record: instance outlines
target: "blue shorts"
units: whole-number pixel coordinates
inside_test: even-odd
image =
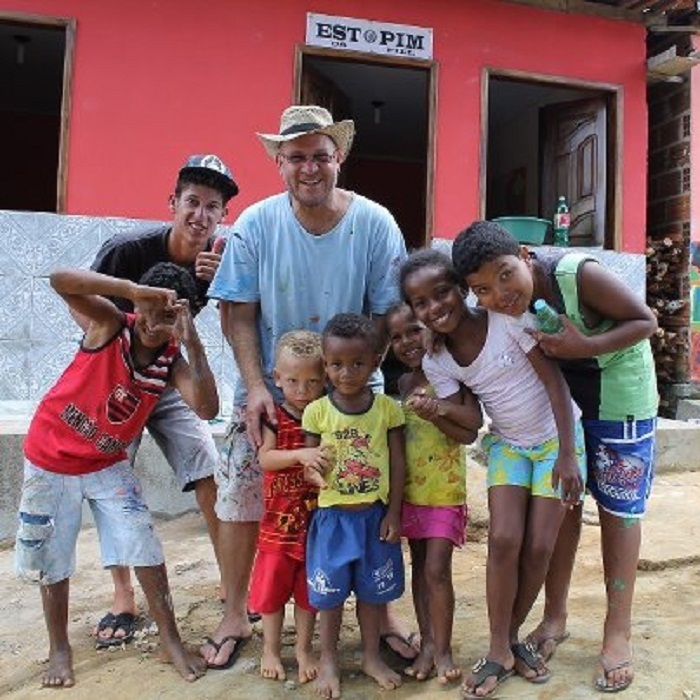
[[[560,492],[552,488],[552,473],[558,454],[559,441],[556,437],[533,447],[523,447],[512,445],[496,435],[489,433],[483,438],[482,445],[488,456],[488,466],[487,479],[488,487],[503,485],[521,486],[529,491],[532,496],[560,499]],[[586,453],[583,428],[579,420],[575,425],[575,448],[578,465],[584,484],[586,481]]]
[[[320,611],[340,607],[353,591],[359,601],[371,604],[383,604],[398,599],[404,593],[404,568],[400,543],[389,543],[379,540],[380,524],[386,513],[386,506],[378,502],[367,509],[355,510],[334,507],[318,508],[313,512],[308,533],[306,566],[309,589],[309,603]]]
[[[75,550],[82,519],[83,500],[87,500],[93,513],[99,537],[103,566],[157,566],[164,562],[163,552],[141,490],[141,485],[129,462],[125,460],[99,471],[79,476],[64,475],[42,469],[25,460],[24,476],[19,511],[19,525],[16,539],[15,566],[18,575],[48,586],[70,577],[75,569]]]
[[[643,420],[605,421],[587,419],[583,421],[588,455],[588,489],[601,508],[615,516],[630,518],[640,518],[644,515],[652,484],[654,467],[656,418]]]

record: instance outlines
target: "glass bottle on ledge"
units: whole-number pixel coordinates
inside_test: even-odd
[[[553,222],[553,231],[554,233],[553,242],[555,246],[564,247],[568,247],[569,243],[570,212],[565,196],[559,196]]]

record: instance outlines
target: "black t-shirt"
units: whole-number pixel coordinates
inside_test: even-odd
[[[90,268],[98,272],[138,283],[144,273],[159,262],[172,262],[168,255],[167,243],[171,230],[170,226],[161,226],[141,233],[133,234],[118,234],[104,242]],[[206,305],[209,282],[195,277],[194,265],[183,265],[191,274],[197,289],[196,303],[190,306],[193,317]],[[112,298],[113,302],[125,312],[133,312],[133,304],[124,298]],[[211,239],[207,245],[206,250],[210,250],[212,245]]]

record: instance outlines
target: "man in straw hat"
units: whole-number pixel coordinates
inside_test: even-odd
[[[212,639],[215,644],[205,644],[202,652],[212,668],[225,664],[238,641],[252,634],[246,615],[247,590],[255,549],[258,524],[263,511],[262,476],[254,451],[261,443],[261,420],[275,421],[274,403],[281,397],[272,379],[274,351],[281,334],[298,328],[321,332],[329,318],[339,312],[356,312],[371,315],[384,338],[384,313],[397,298],[396,271],[406,254],[402,235],[392,215],[383,207],[359,194],[337,187],[338,175],[353,142],[354,124],[349,120],[334,122],[330,113],[320,106],[291,106],[282,113],[279,134],[257,134],[268,154],[274,160],[287,190],[248,207],[234,224],[229,244],[208,294],[221,301],[222,325],[233,350],[239,375],[235,384],[234,412],[216,476],[218,485],[217,514],[222,522],[220,529],[222,564],[227,594],[224,617]],[[385,622],[384,639],[397,644],[409,664],[415,653],[410,642]]]

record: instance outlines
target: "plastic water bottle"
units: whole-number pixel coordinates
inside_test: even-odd
[[[563,330],[563,324],[557,312],[543,299],[537,299],[534,303],[534,308],[536,316],[538,330],[546,334],[555,334]]]
[[[568,247],[569,243],[570,211],[564,196],[559,196],[553,221],[554,239],[554,246]]]

